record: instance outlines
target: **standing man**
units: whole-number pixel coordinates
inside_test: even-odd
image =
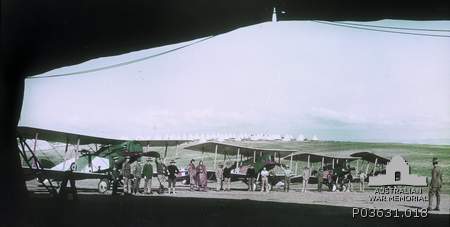
[[[441,169],[438,165],[438,158],[434,157],[432,161],[433,165],[433,168],[431,172],[431,181],[429,191],[429,203],[428,210],[432,210],[433,197],[436,196],[436,204],[435,211],[439,211],[440,199],[440,189],[442,185],[443,180],[442,179],[442,173]]]
[[[322,167],[320,168],[319,169],[317,173],[318,187],[318,192],[321,192],[322,191],[323,177],[323,169]]]
[[[219,163],[217,168],[215,172],[215,174],[217,182],[216,191],[220,191],[223,185],[223,172],[224,172],[223,168],[223,164]]]
[[[140,193],[139,191],[141,176],[142,178],[142,166],[139,160],[136,160],[132,169],[132,175],[134,176],[133,193],[136,194]]]
[[[144,193],[147,194],[152,194],[152,183],[153,171],[153,167],[151,164],[152,159],[150,158],[148,158],[143,168],[143,172],[142,174],[144,178],[145,183],[144,186]]]
[[[164,185],[166,181],[165,176],[167,171],[165,165],[162,163],[160,158],[158,158],[156,159],[157,177],[158,181],[160,185],[159,189],[159,193],[164,193]]]
[[[116,156],[114,157],[113,158],[113,168],[111,172],[111,177],[113,182],[112,189],[112,195],[117,195],[118,185],[118,183],[120,179],[120,172],[119,170],[120,166],[118,164],[118,158],[120,158]]]
[[[195,186],[197,185],[196,182],[196,177],[197,173],[196,172],[195,160],[193,159],[192,159],[189,164],[188,167],[188,172],[190,179],[190,191],[194,190]]]
[[[283,166],[280,167],[283,169],[285,177],[284,180],[284,190],[285,192],[289,192],[290,184],[290,178],[291,172],[288,165],[287,167],[286,165],[286,168],[283,168]]]
[[[175,194],[175,193],[176,175],[180,172],[176,165],[175,166],[176,162],[173,160],[171,160],[170,164],[168,167],[168,171],[169,173],[168,178],[169,182],[168,184],[169,190],[169,194]]]
[[[302,191],[305,192],[306,192],[306,188],[308,184],[309,179],[311,175],[310,169],[306,166],[305,165],[303,172],[303,187]]]
[[[246,175],[248,182],[248,191],[253,191],[255,190],[254,183],[255,185],[256,172],[252,164],[251,163],[248,167]]]
[[[270,191],[269,190],[268,185],[268,181],[269,171],[266,170],[266,167],[263,167],[263,169],[260,174],[261,176],[261,184],[262,182],[261,188],[261,192],[265,191],[266,192]]]
[[[129,156],[127,156],[125,161],[122,165],[122,173],[124,181],[124,194],[131,194],[131,184],[130,180],[131,176],[131,169],[130,160]]]
[[[231,171],[232,167],[228,167],[229,163],[227,163],[226,166],[223,171],[224,183],[224,191],[230,191],[231,181]]]
[[[365,180],[367,176],[363,171],[361,171],[359,172],[360,184],[360,191],[363,192],[364,192],[365,182]]]

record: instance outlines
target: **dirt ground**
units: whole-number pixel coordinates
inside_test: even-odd
[[[412,202],[390,202],[370,201],[369,197],[375,195],[374,189],[368,189],[364,192],[359,192],[359,186],[355,184],[352,192],[328,192],[324,186],[324,192],[318,192],[315,184],[309,184],[306,192],[302,192],[300,184],[291,184],[289,193],[283,192],[283,187],[274,187],[272,192],[247,191],[247,185],[241,182],[233,182],[231,186],[233,191],[215,191],[216,183],[208,183],[209,192],[189,191],[188,187],[178,181],[176,194],[160,194],[154,193],[153,195],[137,194],[137,198],[146,197],[158,197],[212,199],[240,200],[253,201],[299,204],[319,205],[340,207],[353,208],[392,209],[397,209],[401,211],[426,208],[428,205],[428,201]],[[79,194],[84,195],[96,195],[108,198],[113,198],[110,191],[100,195],[97,191],[97,186],[98,180],[84,180],[76,182]],[[450,214],[450,196],[446,194],[441,194],[440,211],[432,211],[429,213],[438,214]],[[26,183],[30,192],[36,193],[49,194],[33,180]],[[153,179],[153,189],[158,188],[158,182]],[[424,191],[422,195],[428,197],[428,192]],[[141,190],[143,187],[143,182],[141,182]]]

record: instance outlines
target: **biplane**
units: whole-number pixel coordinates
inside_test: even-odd
[[[217,142],[206,142],[185,147],[184,149],[192,150],[202,152],[202,159],[205,152],[206,153],[214,153],[213,170],[208,171],[208,180],[215,180],[215,169],[219,160],[218,159],[218,155],[223,155],[223,162],[231,162],[230,167],[234,167],[231,173],[231,181],[241,181],[247,184],[247,180],[246,175],[249,164],[253,165],[257,174],[258,174],[257,183],[259,180],[259,174],[265,166],[267,170],[271,170],[277,166],[284,166],[281,162],[281,157],[288,154],[292,154],[298,151],[293,150],[271,149],[242,146],[227,143]],[[269,177],[270,188],[279,182],[284,180],[285,174],[280,174],[272,173]],[[257,188],[255,183],[254,187],[252,188]]]
[[[37,179],[50,191],[54,194],[57,191],[51,181],[62,181],[69,176],[72,180],[95,179],[99,179],[98,188],[99,192],[104,193],[110,188],[110,184],[112,180],[111,172],[114,166],[120,166],[128,155],[132,161],[144,156],[151,157],[159,157],[159,153],[154,151],[149,151],[150,147],[165,147],[164,158],[166,157],[168,146],[177,146],[190,140],[127,140],[106,138],[52,130],[38,128],[19,126],[17,129],[17,137],[20,145],[19,150],[22,158],[26,165],[23,169],[24,175],[26,180]],[[27,143],[27,139],[36,140],[44,140],[50,142],[57,142],[65,144],[64,157],[63,161],[50,168],[44,168],[36,154],[36,146],[32,147]],[[79,148],[83,145],[92,145],[90,144],[100,145],[100,148],[93,151]],[[74,149],[69,151],[69,144],[74,145]],[[147,151],[144,152],[143,146],[147,146]]]

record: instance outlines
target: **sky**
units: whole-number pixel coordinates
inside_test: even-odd
[[[26,80],[23,106],[19,125],[28,126],[115,138],[148,138],[172,135],[229,133],[233,134],[252,133],[303,135],[310,138],[315,135],[324,140],[331,140],[450,144],[450,38],[408,35],[378,32],[335,26],[308,21],[283,21],[275,23],[269,22],[246,27],[206,39],[201,39],[109,57],[95,59],[76,65],[53,70]],[[450,21],[405,21],[383,20],[365,24],[450,30]],[[41,78],[37,77],[77,72],[105,67],[129,61],[135,62],[111,68],[59,77]],[[138,60],[179,47],[183,48],[156,57]],[[450,34],[443,32],[427,32],[431,34]]]

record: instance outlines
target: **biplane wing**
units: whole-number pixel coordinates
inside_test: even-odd
[[[75,180],[94,179],[98,179],[107,178],[109,174],[103,173],[90,173],[74,171],[66,171],[47,169],[38,169],[40,170],[35,169],[35,170],[28,167],[22,167],[23,172],[24,174],[25,180],[30,180],[38,178],[46,179],[50,179],[58,181],[61,181],[68,176],[66,175],[70,173],[70,177]]]
[[[234,155],[241,154],[245,156],[252,156],[261,152],[265,154],[272,154],[270,155],[277,154],[284,155],[294,153],[298,151],[294,150],[278,149],[260,148],[243,146],[233,144],[218,142],[204,142],[206,143],[201,143],[185,147],[187,149],[197,151],[210,153],[214,153],[226,155]],[[217,153],[216,151],[217,148]]]
[[[365,161],[373,163],[376,163],[386,165],[390,160],[384,157],[383,157],[371,152],[357,152],[359,153],[354,153],[349,156],[354,157],[358,157]]]
[[[117,144],[122,143],[128,141],[134,141],[144,146],[160,147],[163,146],[173,146],[181,144],[191,140],[166,139],[168,140],[146,140],[118,139],[108,138],[96,136],[85,135],[69,132],[65,132],[46,129],[24,126],[17,126],[17,136],[27,139],[36,139],[43,140],[51,142],[58,142],[63,143],[84,145],[91,144],[100,144],[104,145],[113,144]]]

